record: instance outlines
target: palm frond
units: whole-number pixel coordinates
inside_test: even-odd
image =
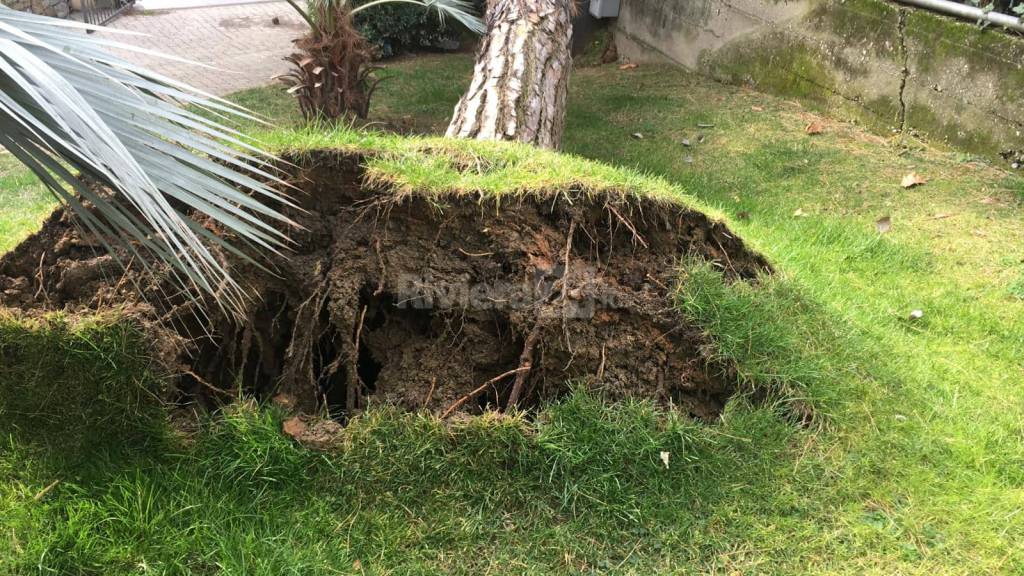
[[[237,237],[248,248],[277,252],[288,244],[287,237],[273,223],[294,224],[274,206],[291,206],[289,199],[263,182],[280,183],[269,166],[272,159],[231,128],[184,108],[183,104],[214,111],[220,118],[251,117],[244,109],[108,53],[107,48],[152,53],[129,45],[85,35],[88,25],[27,14],[0,7],[0,143],[40,177],[49,190],[78,216],[81,223],[106,243],[115,243],[170,265],[185,287],[207,293],[226,310],[239,311],[248,297],[211,250],[209,242],[218,243],[236,254],[239,249],[197,225],[186,213],[200,213]],[[112,195],[92,190],[76,173],[109,187]]]

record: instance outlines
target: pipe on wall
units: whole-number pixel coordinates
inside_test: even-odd
[[[941,13],[975,21],[987,21],[1011,30],[1024,33],[1024,23],[1017,17],[995,12],[987,12],[977,7],[958,3],[947,0],[896,0],[900,3],[920,7]]]

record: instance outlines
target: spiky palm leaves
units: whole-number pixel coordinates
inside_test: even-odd
[[[316,118],[331,120],[351,115],[363,118],[367,117],[370,100],[378,81],[373,76],[373,49],[353,26],[352,18],[357,13],[386,3],[401,2],[437,10],[442,22],[449,16],[478,34],[484,30],[482,21],[471,13],[472,5],[466,0],[374,0],[356,6],[349,0],[311,0],[308,9],[303,9],[293,0],[287,0],[309,25],[310,31],[295,42],[298,52],[285,59],[294,64],[294,69],[281,78],[298,101],[304,117],[308,120]]]
[[[268,165],[269,157],[246,141],[237,131],[181,106],[204,108],[224,119],[248,115],[236,106],[108,53],[107,49],[142,51],[129,45],[85,35],[86,25],[22,13],[0,7],[0,144],[36,173],[50,191],[76,214],[80,223],[110,248],[115,243],[144,262],[163,261],[183,287],[207,293],[228,310],[241,310],[248,295],[210,248],[216,244],[241,255],[240,249],[210,231],[212,227],[232,233],[245,248],[278,251],[288,240],[273,224],[290,222],[274,206],[287,205],[289,200],[263,182],[277,181]],[[192,213],[207,217],[212,226],[203,227],[190,217]],[[106,191],[85,184],[88,179],[108,187]]]

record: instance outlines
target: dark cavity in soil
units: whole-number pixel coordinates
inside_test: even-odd
[[[103,309],[129,302],[128,312],[142,322],[175,379],[178,401],[216,405],[237,396],[237,388],[261,398],[277,397],[308,414],[325,408],[342,420],[378,400],[443,413],[530,406],[563,394],[574,384],[599,389],[610,398],[641,397],[675,405],[704,421],[716,418],[737,386],[732,368],[712,358],[708,339],[678,312],[672,300],[687,255],[713,261],[732,282],[749,280],[770,267],[721,224],[676,204],[567,191],[560,195],[486,198],[473,194],[442,197],[375,190],[365,185],[358,159],[325,152],[307,161],[293,176],[304,211],[291,214],[305,229],[292,234],[297,243],[289,257],[274,261],[276,276],[229,258],[234,274],[257,295],[242,322],[217,314],[213,306],[203,314],[159,275],[126,274],[98,243],[81,234],[62,210],[55,213],[38,233],[0,260],[0,305],[30,309]],[[143,303],[132,285],[142,277]]]

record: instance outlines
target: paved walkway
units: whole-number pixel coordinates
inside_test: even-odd
[[[108,27],[144,33],[146,37],[101,32],[96,34],[121,42],[136,45],[216,67],[212,69],[141,54],[128,54],[129,59],[163,74],[218,95],[223,95],[242,89],[266,85],[272,82],[271,78],[288,70],[288,64],[281,59],[292,51],[291,41],[303,34],[304,22],[286,2],[268,2],[244,4],[127,14],[111,23]]]

